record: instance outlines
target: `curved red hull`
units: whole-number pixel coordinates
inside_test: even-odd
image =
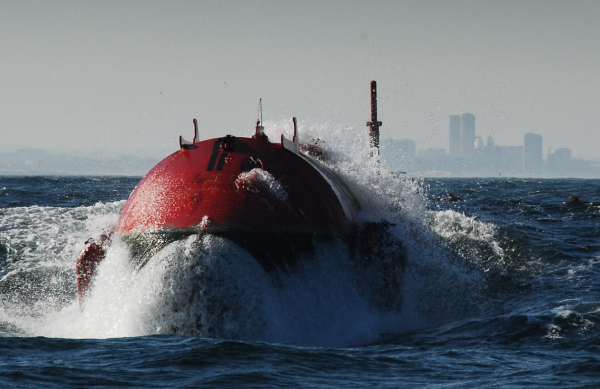
[[[298,152],[298,145],[292,143],[292,151],[277,143],[272,143],[264,136],[257,138],[239,138],[228,136],[190,144],[183,144],[181,149],[158,163],[140,182],[131,194],[122,211],[115,230],[129,244],[133,262],[139,270],[155,253],[174,240],[196,233],[208,233],[225,237],[243,246],[268,270],[284,267],[295,261],[297,253],[313,248],[315,236],[348,236],[353,233],[359,205],[349,189],[338,176],[319,162]],[[95,268],[105,255],[105,248],[111,242],[105,238],[96,243],[91,243],[81,254],[77,262],[77,279],[80,303],[91,282]]]
[[[265,139],[227,137],[207,140],[190,145],[170,155],[154,167],[139,183],[126,203],[117,224],[116,231],[125,236],[138,233],[167,232],[191,233],[195,232],[222,233],[232,234],[245,232],[282,233],[349,234],[352,230],[358,210],[358,204],[345,184],[328,169],[313,159],[286,149],[280,144],[272,143]]]

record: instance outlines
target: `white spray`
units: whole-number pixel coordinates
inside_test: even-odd
[[[364,206],[362,222],[378,222],[384,219],[391,223],[390,232],[402,244],[406,259],[405,270],[399,278],[401,309],[385,311],[372,302],[378,298],[369,287],[375,272],[357,272],[353,266],[350,249],[340,241],[318,243],[315,254],[291,272],[267,273],[251,255],[231,241],[213,236],[192,236],[172,243],[156,254],[139,272],[135,272],[130,262],[127,246],[116,237],[98,271],[82,313],[77,305],[74,269],[76,258],[87,237],[97,235],[115,224],[123,202],[76,208],[10,208],[2,221],[2,233],[9,235],[7,239],[26,247],[29,242],[36,242],[36,250],[14,249],[19,260],[9,266],[12,272],[1,275],[0,284],[7,292],[0,295],[0,328],[19,334],[81,338],[121,337],[176,333],[183,335],[331,346],[352,346],[376,342],[382,334],[403,332],[483,313],[485,309],[485,285],[479,273],[464,263],[477,260],[450,249],[447,241],[449,229],[460,228],[469,237],[480,240],[484,225],[466,230],[427,210],[419,181],[399,176],[368,156],[366,130],[328,125],[300,126],[301,141],[320,140],[331,158],[329,164],[360,196]],[[254,175],[242,179],[267,182],[278,197],[285,196],[285,191],[267,178]],[[51,284],[38,289],[9,289],[10,285],[25,285],[38,278]],[[284,123],[266,124],[266,128],[279,132],[292,130]],[[492,232],[484,239],[492,245],[496,245]],[[274,140],[277,134],[268,134]]]

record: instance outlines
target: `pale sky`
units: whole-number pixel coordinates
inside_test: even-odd
[[[0,0],[0,151],[13,151],[19,147],[41,148],[52,151],[77,150],[105,155],[128,154],[161,158],[178,149],[178,135],[192,139],[192,118],[199,119],[201,139],[228,134],[246,136],[252,134],[259,98],[263,99],[265,123],[280,122],[297,115],[300,127],[305,123],[329,123],[364,128],[369,116],[369,81],[377,79],[382,138],[415,139],[418,148],[448,148],[448,116],[468,112],[475,114],[477,136],[494,136],[497,145],[522,145],[525,132],[543,135],[544,159],[549,148],[570,147],[575,158],[600,159],[600,1],[480,1],[350,1],[27,1]]]

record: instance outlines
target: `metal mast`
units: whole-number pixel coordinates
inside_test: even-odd
[[[371,91],[371,120],[365,124],[370,127],[369,132],[370,143],[371,151],[371,156],[373,156],[374,152],[373,148],[377,148],[376,152],[378,156],[379,152],[379,127],[382,126],[382,122],[377,120],[377,86],[376,81],[372,80],[370,85]]]

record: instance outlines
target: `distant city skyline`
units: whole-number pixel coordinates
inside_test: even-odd
[[[541,137],[537,134],[525,134],[533,135],[530,155],[534,167],[528,167],[524,146],[496,146],[490,136],[487,144],[475,149],[474,155],[453,157],[449,156],[445,149],[436,149],[430,148],[417,151],[415,140],[386,140],[381,142],[382,158],[387,167],[394,171],[404,172],[410,175],[425,176],[469,177],[478,176],[494,177],[498,176],[559,177],[600,178],[600,163],[592,164],[588,161],[572,158],[571,150],[567,148],[560,148],[547,155],[547,161],[539,161],[539,141]],[[83,155],[78,156],[54,153],[39,149],[22,149],[15,152],[0,152],[0,175],[109,175],[144,176],[161,158],[142,158],[131,155],[105,157],[98,155],[87,156]],[[538,171],[540,162],[542,166]]]
[[[446,137],[446,148],[419,147],[419,142],[409,137],[411,136],[392,138],[386,138],[385,141],[402,142],[409,141],[414,143],[414,147],[416,151],[421,151],[433,149],[446,150],[449,156],[453,156],[464,155],[462,151],[465,147],[470,147],[470,141],[473,140],[474,150],[483,142],[483,136],[476,134],[475,125],[476,116],[468,112],[459,114],[449,114],[449,120],[448,133]],[[550,154],[557,150],[566,148],[570,150],[573,158],[574,156],[571,144],[562,144],[555,147],[550,146],[546,147],[542,146],[541,152],[544,157]],[[523,133],[523,137],[529,134],[544,138],[543,131],[528,131]],[[486,144],[496,145],[496,138],[492,135],[486,135]],[[597,155],[587,158],[580,158],[595,162],[600,162],[600,151]],[[514,144],[502,144],[503,147],[518,146]],[[464,122],[469,123],[465,128]],[[464,116],[468,118],[465,122]],[[525,147],[525,140],[523,144]]]
[[[415,141],[410,139],[388,140],[388,152],[398,153],[407,168],[416,160],[423,171],[445,171],[449,174],[463,175],[478,174],[509,174],[539,176],[550,176],[554,175],[565,176],[579,176],[600,177],[600,163],[594,164],[590,161],[572,158],[571,150],[567,147],[560,147],[553,152],[549,149],[544,159],[543,135],[530,132],[523,134],[523,143],[519,145],[497,145],[493,136],[488,136],[486,145],[481,136],[477,135],[476,124],[476,116],[470,113],[449,115],[448,138],[448,149],[436,149],[432,148],[418,149]],[[394,160],[394,156],[387,156],[388,160]]]

